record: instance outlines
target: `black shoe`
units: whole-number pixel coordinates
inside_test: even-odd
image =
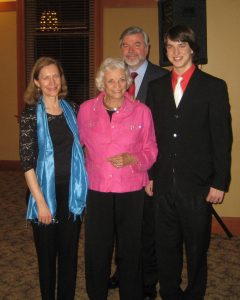
[[[156,287],[154,286],[144,286],[144,290],[143,294],[144,294],[143,300],[152,300],[156,299],[157,295]]]
[[[108,285],[108,289],[115,289],[119,287],[119,275],[117,269],[114,273],[109,279]]]

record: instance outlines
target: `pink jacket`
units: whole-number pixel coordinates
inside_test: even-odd
[[[109,116],[104,107],[103,102],[104,93],[100,93],[98,97],[84,102],[80,107],[77,119],[81,144],[86,146],[86,165],[89,181],[89,189],[102,192],[114,192],[118,193],[134,191],[142,189],[148,182],[148,176],[147,171],[155,161],[158,153],[155,137],[154,127],[150,110],[147,106],[136,100],[134,103],[126,92],[125,99],[121,108],[113,114],[111,122]],[[129,153],[134,155],[137,159],[138,163],[134,165],[129,165],[122,168],[114,168],[106,158],[122,153]]]

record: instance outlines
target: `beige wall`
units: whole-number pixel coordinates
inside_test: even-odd
[[[203,66],[203,70],[208,72],[218,77],[225,79],[228,85],[232,112],[234,141],[232,159],[232,180],[229,193],[227,193],[225,200],[223,204],[215,207],[221,216],[230,217],[240,217],[240,159],[240,111],[239,74],[236,70],[240,70],[240,61],[238,58],[240,50],[239,27],[240,29],[240,0],[234,0],[222,1],[216,0],[207,0],[207,31],[208,53],[208,65]],[[104,47],[103,52],[104,58],[110,56],[114,57],[119,56],[119,50],[118,39],[121,32],[125,27],[132,25],[138,25],[143,28],[149,33],[151,41],[151,49],[150,60],[155,63],[159,63],[158,50],[158,22],[157,7],[155,8],[108,8],[104,9],[103,33],[104,39]]]
[[[0,112],[0,160],[18,160],[18,126],[16,117],[13,116],[17,114],[17,77],[16,72],[17,72],[16,49],[16,12],[9,11],[11,12],[0,12],[0,64],[1,68],[0,75],[1,107]]]
[[[203,70],[222,78],[227,82],[228,86],[231,108],[232,115],[233,135],[234,139],[232,155],[232,180],[229,193],[227,194],[223,205],[216,207],[220,215],[229,216],[240,216],[240,144],[240,81],[239,77],[240,61],[237,57],[238,57],[240,49],[239,29],[240,27],[240,1],[236,0],[221,1],[215,0],[208,0],[207,10],[208,34],[208,57],[209,61],[208,65],[204,66]]]

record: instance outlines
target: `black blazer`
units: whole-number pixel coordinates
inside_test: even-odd
[[[137,99],[144,103],[146,102],[147,93],[148,83],[151,81],[161,77],[166,74],[169,73],[168,71],[164,69],[159,66],[153,64],[149,61],[148,60],[148,65],[142,81],[140,88],[136,97],[136,99]]]
[[[147,103],[150,107],[152,111],[155,126],[157,143],[159,152],[157,160],[150,173],[154,183],[154,193],[159,194],[165,193],[171,188],[173,180],[173,169],[175,175],[177,186],[185,192],[192,192],[204,190],[213,187],[223,191],[227,191],[230,180],[230,170],[232,137],[230,108],[226,83],[222,80],[196,69],[193,74],[177,109],[175,105],[171,81],[171,73],[159,79],[152,81],[149,85],[147,97]]]

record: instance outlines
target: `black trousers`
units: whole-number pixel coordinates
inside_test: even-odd
[[[143,267],[142,265],[143,271],[143,287],[145,293],[149,293],[153,292],[158,281],[157,262],[156,254],[155,235],[154,209],[155,208],[154,203],[154,198],[149,196],[145,194],[144,201],[143,217],[142,240],[142,259]]]
[[[33,232],[36,250],[38,258],[40,287],[43,300],[55,300],[55,295],[56,277],[57,279],[57,300],[74,300],[76,282],[77,268],[78,246],[81,221],[78,217],[75,221],[72,216],[69,216],[68,203],[68,191],[69,187],[68,184],[61,184],[56,186],[57,208],[57,216],[58,223],[47,225],[32,223]]]
[[[90,300],[106,300],[108,293],[108,280],[110,275],[112,255],[115,238],[116,236],[116,245],[118,253],[119,289],[120,299],[125,300],[142,300],[141,259],[141,241],[144,194],[143,190],[134,192],[124,193],[103,193],[90,190],[88,194],[85,229],[85,258],[86,282],[87,292]]]
[[[154,292],[156,288],[156,285],[158,281],[157,262],[156,254],[155,239],[155,232],[154,209],[154,201],[153,197],[149,197],[145,192],[144,199],[143,217],[142,232],[142,269],[143,291],[144,294],[150,294]],[[115,249],[115,263],[118,267],[118,256],[117,249]]]
[[[207,279],[207,252],[209,247],[211,230],[211,204],[206,202],[207,191],[200,193],[184,194],[174,185],[171,191],[164,195],[155,198],[156,209],[155,211],[156,233],[156,248],[158,264],[158,271],[160,286],[160,294],[163,300],[176,300],[180,299],[197,300],[203,300],[205,294]],[[187,264],[188,284],[184,292],[180,287],[183,262],[183,242],[185,245]]]

